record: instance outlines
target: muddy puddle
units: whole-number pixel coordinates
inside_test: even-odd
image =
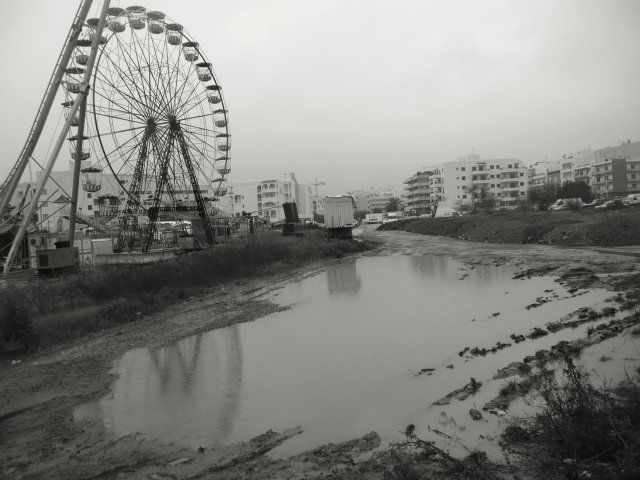
[[[304,433],[288,441],[271,454],[283,457],[327,443],[348,440],[376,430],[385,443],[401,438],[406,424],[415,423],[419,435],[430,426],[455,436],[469,447],[491,449],[491,433],[504,418],[485,414],[485,421],[473,422],[467,412],[493,398],[505,380],[491,380],[497,369],[565,339],[569,340],[584,336],[589,324],[519,343],[493,353],[471,358],[457,354],[466,347],[489,347],[499,342],[512,343],[510,333],[525,334],[533,328],[558,319],[583,306],[602,307],[610,293],[603,290],[580,291],[573,295],[548,276],[513,281],[514,267],[467,266],[444,256],[398,256],[350,258],[330,269],[270,294],[275,302],[293,307],[253,322],[199,334],[158,350],[136,349],[127,353],[113,365],[117,378],[111,392],[98,403],[78,408],[76,417],[98,416],[115,436],[139,432],[164,441],[192,447],[221,445],[245,440],[271,429],[278,431],[301,425]],[[468,382],[471,376],[484,385],[473,397],[436,407],[433,402]],[[550,300],[534,308],[524,309],[540,297]],[[615,350],[617,338],[598,348]],[[612,369],[614,363],[592,361]],[[627,346],[631,358],[635,347]],[[619,374],[607,371],[609,377]]]

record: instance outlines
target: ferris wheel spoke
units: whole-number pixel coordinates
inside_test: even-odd
[[[213,150],[219,153],[223,154],[226,153],[220,150],[219,150],[217,146],[213,145],[212,145],[201,135],[197,134],[194,132],[189,132],[189,134],[193,136],[198,140]]]
[[[184,99],[182,103],[182,105],[184,105],[188,104],[195,94],[196,96],[199,94],[197,91],[199,85],[196,83]],[[189,110],[185,111],[183,106],[182,108],[182,106],[178,108],[178,112],[183,115],[187,113]]]
[[[161,101],[166,106],[166,99],[162,97],[162,100],[153,98],[156,96],[152,93],[160,91],[160,86],[157,77],[153,75],[151,57],[148,53],[137,33],[133,32],[134,41],[132,42],[134,51],[139,58],[141,58],[144,63],[146,63],[147,75],[145,76],[142,70],[140,63],[132,60],[136,64],[141,77],[146,80],[146,85],[149,89],[150,94],[147,101],[156,104]],[[147,36],[147,41],[153,42],[153,40],[148,38],[149,34],[147,30],[146,34]]]
[[[98,112],[94,110],[94,114],[98,115],[99,116],[112,118],[126,122],[139,124],[144,127],[146,124],[146,122],[140,119],[141,120],[135,120],[132,118],[128,118],[112,115],[106,113],[100,112]],[[98,106],[94,105],[93,108],[98,108]],[[127,114],[130,112],[125,112],[121,112]],[[133,118],[137,118],[139,117],[135,117]],[[119,109],[118,112],[120,112]],[[112,110],[115,111],[117,110]]]
[[[107,78],[103,70],[101,69],[96,70],[96,75],[98,72],[102,76],[104,81],[113,89],[122,95],[129,103],[133,109],[135,104],[139,110],[140,107],[145,108],[150,107],[136,98],[133,94],[134,93],[129,87],[129,83],[134,85],[134,88],[137,88],[137,83],[131,75],[131,73],[124,70],[112,57],[106,50],[104,53],[105,57],[117,71],[121,79],[123,78],[128,80],[128,82],[121,82],[121,84],[125,85],[128,91],[128,94],[116,86],[116,82],[111,78]],[[140,112],[143,116],[144,112]]]
[[[148,93],[144,79],[145,77],[142,71],[142,68],[139,61],[137,61],[131,53],[130,48],[123,44],[119,37],[117,39],[117,46],[122,55],[118,55],[118,60],[122,59],[124,54],[129,60],[127,66],[130,73],[129,78],[131,78],[131,64],[136,67],[139,77],[144,81],[140,82],[132,81],[139,95],[145,99],[145,103],[149,104],[151,100],[150,95],[152,89],[149,84],[149,91]],[[132,29],[132,35],[137,39],[137,34]],[[137,54],[137,47],[136,52]]]
[[[122,164],[116,173],[115,172],[117,178],[126,166],[128,166],[132,156],[138,149],[138,147],[142,147],[144,140],[145,140],[143,135],[140,142],[134,145],[130,148],[126,150],[122,156]]]
[[[151,65],[146,56],[142,47],[138,48],[140,41],[134,29],[131,34],[135,40],[133,43],[133,53],[130,45],[124,45],[119,39],[118,44],[119,51],[122,52],[118,56],[118,61],[123,60],[126,66],[121,68],[129,71],[129,77],[134,79],[136,70],[141,82],[134,82],[139,93],[145,100],[146,106],[154,105],[152,109],[158,112],[160,111],[160,107],[153,94],[154,89],[151,83]],[[147,75],[143,71],[146,67]]]
[[[184,103],[181,111],[181,115],[185,115],[192,111],[195,108],[202,105],[206,100],[208,104],[207,93],[198,93],[195,97],[191,97],[186,101]]]
[[[143,124],[142,126],[136,127],[110,132],[102,134],[96,134],[92,136],[89,136],[90,139],[95,138],[109,134],[113,135],[115,134],[127,132],[142,129],[147,127]]]
[[[119,94],[123,101],[126,101],[128,105],[131,109],[135,109],[141,116],[145,117],[149,117],[149,112],[145,112],[144,109],[149,107],[149,105],[146,105],[138,100],[132,95],[126,92],[122,89],[117,86],[113,81],[109,82],[110,79],[107,79],[102,72],[98,72],[102,75],[105,82],[113,91]]]
[[[93,92],[97,94],[108,102],[112,103],[118,106],[121,110],[126,111],[127,111],[126,107],[122,105],[114,100],[109,98],[105,95],[100,92],[99,90],[94,88]],[[137,116],[142,119],[146,118],[146,116],[133,105],[131,105],[132,109],[134,109]]]
[[[120,149],[121,149],[132,141],[137,139],[140,135],[140,132],[138,132],[128,140],[122,144],[119,145],[114,149],[104,155],[107,160],[111,157],[111,155]],[[135,148],[135,144],[134,147],[132,148]]]
[[[188,136],[185,136],[185,140],[190,144],[193,149],[199,153],[206,161],[209,157],[200,150]],[[208,182],[209,180],[209,176],[204,171],[200,165],[200,164],[196,163],[196,167],[199,169],[202,174],[203,178]],[[214,160],[213,164],[209,161],[206,162],[215,169],[215,162]]]
[[[180,104],[185,101],[184,97],[186,88],[192,85],[192,82],[188,80],[192,78],[195,73],[197,76],[197,67],[195,66],[195,62],[188,62],[188,69],[186,73],[183,78],[183,81],[179,88],[176,86],[176,92],[177,92],[174,103],[176,112],[177,115],[179,108]],[[197,82],[191,90],[197,88],[198,84]],[[180,59],[181,62],[181,56]]]
[[[107,54],[107,58],[117,70],[119,74],[119,81],[123,77],[129,80],[129,82],[120,82],[114,81],[113,77],[109,79],[102,73],[104,81],[113,89],[119,93],[132,109],[136,109],[143,117],[148,118],[151,111],[157,115],[161,114],[159,106],[156,101],[150,101],[144,102],[140,99],[136,97],[136,94],[147,99],[151,98],[146,93],[145,88],[141,91],[138,85],[144,86],[144,82],[139,82],[131,70],[132,65],[127,62],[122,55],[114,53],[118,60],[117,64],[111,55]],[[128,87],[125,91],[117,86],[123,83],[126,85],[129,83],[133,84],[136,91],[135,93]],[[141,67],[136,64],[141,78],[144,78]],[[126,55],[130,55],[126,48],[120,48]],[[119,64],[121,60],[125,61],[125,67]]]

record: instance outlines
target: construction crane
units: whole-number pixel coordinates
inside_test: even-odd
[[[322,186],[326,185],[326,182],[324,181],[318,181],[317,176],[314,183],[310,183],[315,187],[315,195],[317,198],[318,194],[318,186]]]

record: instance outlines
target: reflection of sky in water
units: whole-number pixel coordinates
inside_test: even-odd
[[[443,256],[392,256],[348,259],[323,273],[285,287],[276,298],[283,304],[295,304],[294,308],[255,321],[194,336],[153,352],[142,348],[128,352],[114,365],[118,378],[111,393],[100,404],[106,426],[118,435],[140,431],[164,440],[193,445],[213,445],[245,440],[271,429],[280,431],[300,424],[306,433],[279,448],[278,453],[296,453],[324,443],[347,440],[376,429],[386,440],[395,439],[407,423],[437,426],[438,412],[427,408],[432,402],[466,383],[471,375],[486,383],[497,369],[562,339],[582,336],[582,330],[567,330],[466,363],[456,354],[466,346],[490,346],[499,340],[509,342],[509,333],[522,332],[604,298],[605,292],[597,291],[578,297],[555,301],[536,309],[522,309],[550,288],[564,296],[567,292],[549,277],[512,281],[514,269],[485,266],[462,270],[462,264]],[[436,367],[434,376],[413,377],[412,372],[424,367]],[[481,404],[497,392],[488,389],[469,401]],[[459,404],[463,415],[472,405]],[[470,275],[464,280],[458,279],[465,273]],[[450,363],[454,370],[443,368]]]

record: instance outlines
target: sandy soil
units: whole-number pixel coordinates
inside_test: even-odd
[[[27,358],[16,364],[4,362],[0,367],[0,478],[141,478],[160,479],[183,478],[383,478],[385,467],[384,453],[372,453],[381,441],[375,432],[343,444],[325,446],[286,460],[275,460],[265,454],[285,440],[299,433],[298,429],[278,433],[269,432],[243,443],[222,448],[188,451],[138,435],[111,439],[97,420],[74,421],[73,412],[77,406],[98,399],[108,392],[114,379],[110,372],[114,360],[131,348],[162,346],[198,332],[254,320],[282,308],[264,299],[265,294],[286,284],[314,274],[340,260],[329,260],[300,267],[294,271],[226,285],[204,296],[190,299],[134,324],[103,331],[64,346]],[[558,275],[578,266],[598,275],[600,284],[619,290],[633,287],[619,281],[640,270],[638,259],[625,255],[598,252],[592,249],[563,249],[538,245],[494,245],[400,232],[376,232],[369,226],[360,233],[364,240],[377,243],[377,247],[364,255],[430,254],[449,255],[467,263],[514,264],[533,274],[544,273]],[[432,474],[446,478],[446,474],[434,464]]]

